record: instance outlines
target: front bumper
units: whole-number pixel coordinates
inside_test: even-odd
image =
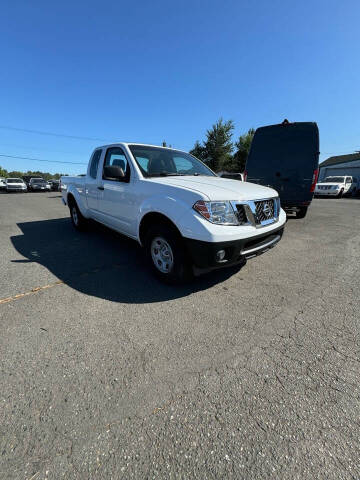
[[[340,190],[318,190],[320,191],[315,191],[315,196],[337,196],[339,194]]]
[[[234,265],[245,261],[244,260],[263,253],[276,245],[280,240],[284,231],[284,227],[282,224],[279,228],[248,238],[223,242],[208,242],[186,238],[185,239],[186,248],[195,267],[202,269],[211,269]],[[225,259],[217,262],[216,255],[219,250],[225,250]]]

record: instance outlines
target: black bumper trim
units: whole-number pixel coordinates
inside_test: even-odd
[[[184,238],[187,250],[194,265],[199,268],[214,268],[233,265],[250,257],[263,253],[277,244],[280,240],[283,234],[284,226],[278,228],[269,232],[254,236],[250,238],[225,242],[218,242],[216,243]],[[225,261],[219,262],[216,261],[216,253],[220,250],[226,250]]]

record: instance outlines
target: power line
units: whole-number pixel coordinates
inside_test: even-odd
[[[82,140],[95,141],[107,141],[113,142],[113,140],[96,137],[91,137],[79,136],[63,134],[51,132],[42,131],[38,130],[25,129],[14,127],[2,125],[0,125],[0,129],[4,129],[8,130],[24,132],[28,133],[32,133],[41,135],[45,135],[59,137]]]
[[[0,154],[0,157],[12,158],[16,159],[20,159],[34,161],[44,162],[53,163],[63,164],[82,165],[87,165],[87,163],[74,162],[64,161],[57,161],[45,159],[41,159],[28,157],[16,156],[14,155]]]

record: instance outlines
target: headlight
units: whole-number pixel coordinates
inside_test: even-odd
[[[196,211],[206,219],[212,223],[216,224],[227,225],[240,225],[236,217],[233,209],[230,202],[228,201],[206,202],[208,201],[197,201],[192,208]]]
[[[335,186],[331,186],[333,187],[331,188],[335,190],[339,188],[339,186],[338,185],[333,185]]]

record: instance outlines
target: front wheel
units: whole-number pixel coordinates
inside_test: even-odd
[[[148,261],[154,274],[163,282],[173,284],[182,283],[188,280],[192,277],[192,270],[190,262],[186,253],[185,247],[181,237],[175,230],[166,225],[158,225],[150,228],[146,235],[144,244],[145,252]]]
[[[341,189],[337,196],[337,198],[342,198],[342,197],[344,193],[344,189]]]
[[[300,219],[305,217],[307,213],[308,209],[307,205],[306,207],[299,207],[299,208],[296,212],[296,218]]]

